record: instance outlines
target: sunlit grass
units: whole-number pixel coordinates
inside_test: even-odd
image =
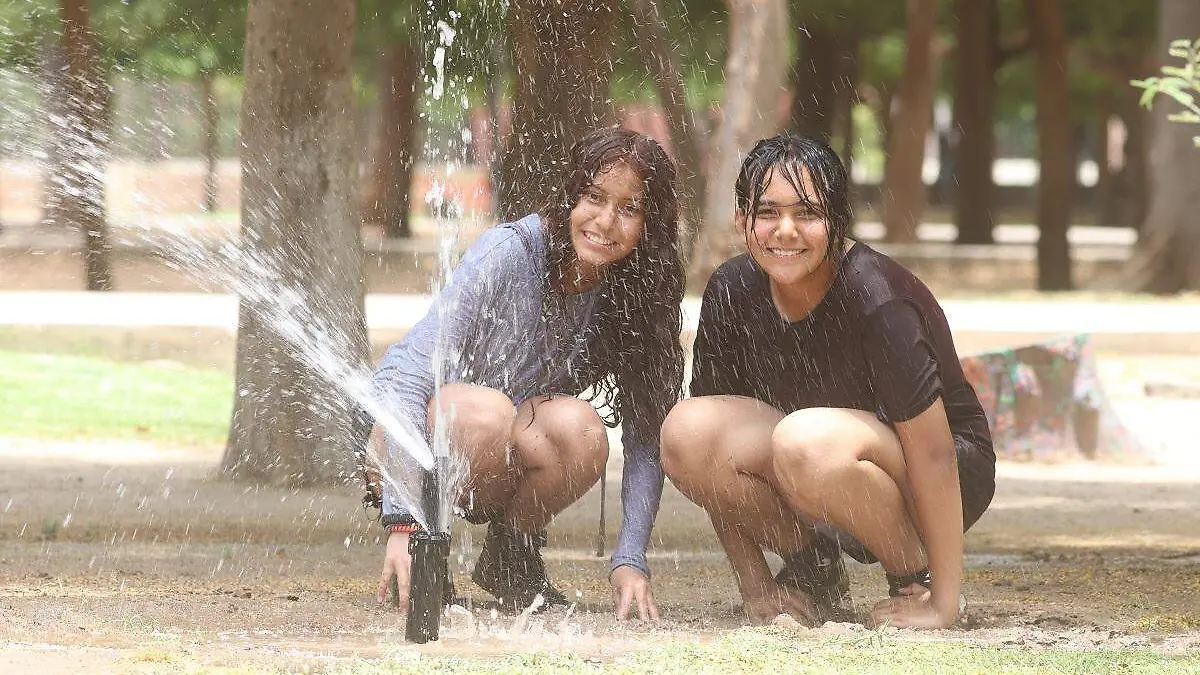
[[[199,369],[168,362],[129,363],[88,356],[0,351],[0,436],[60,440],[136,439],[174,444],[207,445],[224,441],[232,408],[233,383],[230,374],[211,369]]]
[[[898,640],[875,632],[860,637],[811,639],[771,629],[740,629],[709,643],[681,640],[655,641],[623,655],[592,658],[564,652],[542,652],[487,658],[430,657],[405,648],[390,658],[354,661],[326,660],[277,667],[266,664],[187,670],[198,674],[253,675],[283,672],[317,672],[332,675],[472,674],[597,675],[687,674],[788,673],[802,674],[915,675],[926,673],[953,673],[957,675],[1034,675],[1101,674],[1146,675],[1195,673],[1200,666],[1200,656],[1165,655],[1147,650],[1080,649],[1076,650],[986,646],[962,642]],[[153,667],[146,672],[167,672]]]

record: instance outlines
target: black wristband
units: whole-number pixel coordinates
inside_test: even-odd
[[[381,518],[381,525],[386,528],[394,524],[403,525],[412,525],[417,523],[414,517],[405,511],[400,513],[384,515]]]

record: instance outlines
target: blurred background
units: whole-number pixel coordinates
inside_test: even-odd
[[[256,114],[247,87],[278,53],[246,46],[274,42],[293,50],[287,68],[307,72],[307,85],[283,73],[267,88],[277,101],[314,82],[335,82],[331,134],[311,140],[314,153],[335,142],[350,152],[351,180],[337,183],[346,227],[358,225],[370,260],[368,291],[426,291],[439,214],[478,228],[533,211],[544,201],[566,146],[594,125],[618,123],[652,135],[668,147],[684,174],[686,231],[693,290],[738,246],[730,227],[733,179],[742,154],[759,138],[786,130],[827,138],[852,169],[859,237],[874,241],[919,272],[938,290],[1093,289],[1171,293],[1200,288],[1200,220],[1192,190],[1200,153],[1190,145],[1191,125],[1165,121],[1184,107],[1164,97],[1151,111],[1138,104],[1144,91],[1130,84],[1187,61],[1167,54],[1170,41],[1200,37],[1200,6],[1193,0],[523,0],[279,2],[247,15],[247,3],[212,0],[20,0],[0,10],[0,288],[168,290],[192,287],[142,255],[146,227],[219,235],[238,231],[259,192],[243,190],[246,151],[260,141],[254,130],[287,127],[282,118]],[[286,14],[320,4],[322,16],[344,16],[346,23],[294,22]]]
[[[1145,293],[1179,296],[1200,291],[1200,150],[1195,143],[1200,4],[1194,0],[516,0],[250,0],[25,0],[0,7],[0,325],[0,346],[14,354],[0,402],[19,412],[0,436],[62,438],[77,421],[84,437],[124,436],[160,440],[194,438],[177,420],[203,410],[203,445],[225,444],[223,475],[283,484],[353,480],[355,436],[346,391],[428,307],[429,295],[480,229],[533,212],[551,198],[569,145],[595,126],[619,123],[659,138],[682,168],[682,240],[693,298],[716,265],[742,249],[732,227],[734,178],[744,154],[759,139],[788,130],[827,139],[852,169],[856,234],[913,269],[945,303],[962,354],[993,350],[977,367],[981,393],[1013,378],[1030,344],[1061,390],[1029,389],[1042,406],[1033,416],[1061,435],[1080,406],[1121,455],[1132,455],[1094,375],[1090,350],[1184,353],[1189,359],[1158,363],[1173,391],[1194,392],[1194,295],[1139,309]],[[69,406],[57,381],[75,381],[79,364],[42,358],[47,353],[96,356],[105,364],[162,360],[201,367],[213,385],[207,394],[166,399],[163,371],[146,376],[144,398],[106,398],[105,388],[143,381],[135,373],[78,380]],[[682,340],[690,342],[696,301],[688,300]],[[1129,386],[1160,385],[1160,375],[1138,373]]]

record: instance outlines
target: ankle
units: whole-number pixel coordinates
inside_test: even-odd
[[[893,597],[900,595],[902,590],[913,584],[919,584],[927,588],[931,588],[932,584],[932,576],[927,566],[915,572],[909,573],[898,573],[894,574],[889,572],[885,573],[889,589],[889,595]]]

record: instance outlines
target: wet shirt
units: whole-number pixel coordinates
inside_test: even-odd
[[[888,425],[913,419],[942,397],[952,433],[972,441],[995,461],[986,419],[975,392],[964,377],[944,312],[927,287],[903,266],[858,241],[845,256],[827,294],[808,316],[791,323],[782,318],[772,300],[766,273],[746,254],[727,261],[712,275],[704,295],[696,340],[690,389],[693,396],[726,394],[757,398],[786,413],[809,407],[839,407],[870,411]]]
[[[547,339],[542,313],[547,244],[539,216],[534,215],[487,230],[472,244],[425,316],[401,340],[388,349],[373,378],[375,395],[388,409],[396,411],[428,439],[426,411],[435,391],[435,374],[444,382],[461,382],[497,389],[516,403],[547,393],[578,395],[592,383],[583,381],[596,328],[593,316],[600,287],[565,297],[567,322],[573,329],[553,340]],[[642,439],[625,430],[622,437],[625,461],[622,485],[624,519],[611,565],[631,565],[649,575],[645,553],[664,483],[656,439]],[[404,512],[401,497],[386,480],[384,484],[384,516]],[[440,363],[440,372],[435,373],[434,363]]]

